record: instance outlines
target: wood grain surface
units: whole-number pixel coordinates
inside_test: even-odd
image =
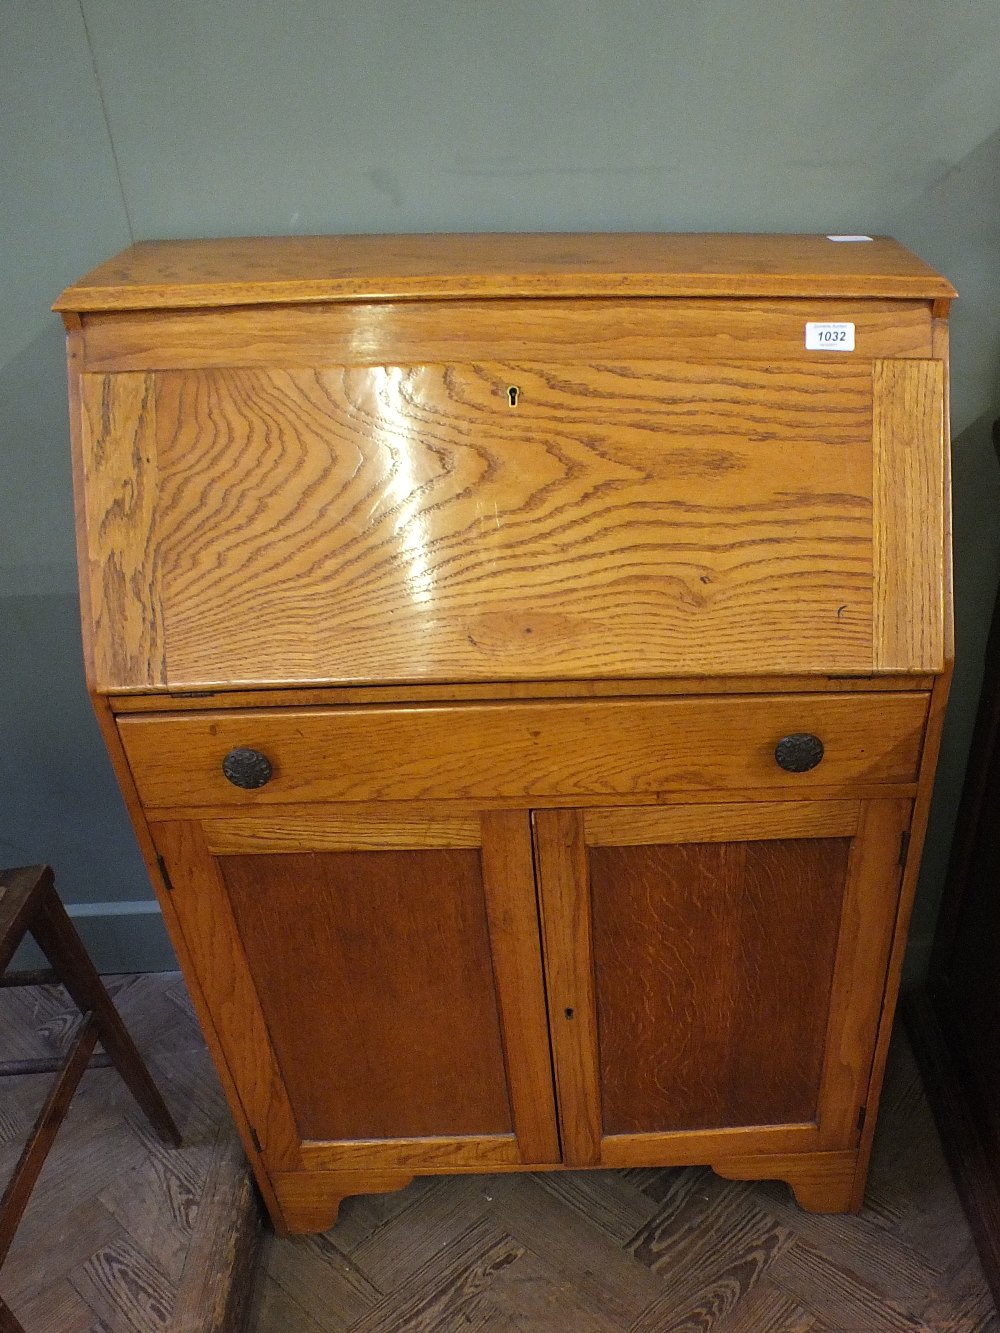
[[[253,978],[249,972],[236,920],[217,864],[208,851],[199,826],[192,822],[178,821],[156,825],[156,848],[162,857],[161,876],[169,875],[168,911],[175,914],[189,967],[196,983],[215,1044],[213,1056],[226,1073],[230,1100],[236,1102],[238,1113],[251,1144],[255,1171],[300,1168],[300,1135]]]
[[[713,362],[732,360],[769,363],[792,360],[806,363],[854,361],[897,356],[932,356],[932,318],[927,302],[858,300],[734,300],[715,297],[709,300],[669,299],[534,300],[480,301],[355,303],[98,314],[83,318],[82,367],[93,374],[125,371],[421,364],[520,359],[529,346],[535,359],[551,364],[677,359]],[[805,322],[852,322],[855,327],[855,349],[828,353],[805,350]]]
[[[524,1166],[518,1144],[513,1132],[457,1135],[450,1134],[340,1140],[306,1140],[302,1146],[303,1163],[310,1169],[367,1171],[398,1170],[431,1172],[518,1169]]]
[[[525,811],[495,811],[482,815],[482,873],[508,1083],[520,1161],[527,1163],[551,1163],[561,1159],[552,1076],[552,1064],[540,942],[540,927],[530,821]]]
[[[897,242],[882,237],[865,244],[843,245],[817,235],[661,234],[642,233],[466,234],[246,238],[141,242],[100,266],[62,293],[54,308],[67,312],[364,299],[607,295],[609,289],[630,295],[909,297],[946,300],[956,295],[950,284]]]
[[[528,800],[550,794],[615,796],[748,787],[797,795],[836,785],[911,782],[916,775],[927,705],[926,695],[894,693],[878,695],[809,695],[620,700],[326,710],[268,710],[122,716],[117,724],[139,790],[148,808],[195,805],[260,808],[304,800],[337,801],[460,799],[506,796]],[[258,748],[270,757],[274,775],[264,787],[246,792],[227,781],[220,767],[225,754],[236,745]],[[784,735],[806,731],[819,735],[826,748],[821,764],[807,773],[786,773],[774,760],[775,745]]]
[[[340,1204],[345,1196],[357,1192],[356,1187],[363,1181],[363,1191],[373,1194],[403,1189],[412,1181],[412,1175],[404,1172],[336,1172],[329,1169],[305,1172],[280,1172],[274,1174],[274,1187],[287,1227],[285,1234],[324,1232],[332,1228],[337,1219]]]
[[[589,860],[601,1074],[602,1123],[606,1134],[623,1134],[743,1125],[785,1124],[817,1120],[830,991],[850,841],[845,838],[793,838],[761,841],[590,847]]]
[[[592,920],[587,881],[587,857],[582,814],[575,810],[536,811],[532,818],[539,893],[551,1047],[556,1088],[563,1162],[569,1167],[594,1166],[601,1162],[601,1124],[599,1098],[599,1056],[592,951]]]
[[[872,663],[871,381],[867,366],[818,364],[805,369],[673,362],[551,368],[533,362],[361,369],[169,372],[155,376],[157,501],[145,527],[137,516],[129,543],[154,552],[164,611],[166,681],[173,689],[222,685],[611,677],[729,672],[870,671]],[[129,678],[127,661],[113,686],[155,684],[148,669]],[[135,580],[130,613],[137,618],[152,594]],[[91,523],[93,561],[105,561],[98,515]]]
[[[863,801],[857,835],[852,843],[830,995],[829,1020],[821,1097],[825,1110],[822,1132],[824,1148],[839,1149],[860,1139],[859,1108],[866,1107],[862,1121],[868,1117],[868,1088],[893,933],[899,902],[901,859],[905,856],[904,835],[910,824],[912,803],[904,800]]]
[[[277,708],[334,706],[357,704],[431,703],[650,696],[664,697],[695,694],[800,693],[869,693],[885,691],[931,691],[935,677],[929,674],[895,674],[886,676],[774,675],[728,675],[712,677],[631,678],[626,680],[484,682],[472,684],[402,685],[355,687],[304,687],[288,689],[199,690],[170,693],[114,694],[105,697],[114,714],[207,710],[256,708],[263,702]]]
[[[921,868],[921,856],[928,826],[934,787],[934,777],[941,746],[952,673],[952,663],[949,658],[944,672],[935,682],[931,696],[925,740],[921,757],[918,787],[913,803],[908,842],[901,856],[903,867],[877,1034],[866,1101],[867,1115],[859,1143],[859,1158],[852,1205],[857,1208],[863,1204],[868,1166],[873,1147],[875,1128],[906,951],[907,935]]]
[[[674,805],[651,807],[597,807],[583,812],[587,847],[611,846],[619,848],[660,843],[753,841],[768,839],[850,837],[858,830],[860,804],[856,801],[815,801],[800,803],[779,802],[758,804]]]
[[[938,361],[877,361],[873,366],[875,415],[873,432],[875,604],[874,609],[874,653],[876,669],[925,669],[940,671],[944,666],[946,640],[952,636],[945,620],[950,611],[950,558],[944,552],[949,504],[946,491],[944,366]]]
[[[305,1140],[369,1140],[513,1133],[479,862],[474,850],[441,848],[401,851],[333,852],[221,857],[220,869],[299,1129]]]
[[[166,683],[161,561],[155,521],[159,503],[155,418],[155,386],[153,377],[141,373],[82,379],[81,422],[82,479],[87,559],[80,576],[88,578],[89,596],[83,604],[92,608],[93,685],[102,691],[124,680],[149,687]]]
[[[246,815],[204,820],[201,824],[207,848],[214,855],[245,855],[288,852],[399,850],[440,847],[479,848],[482,838],[479,812],[458,813],[404,805],[359,811],[356,807],[315,809],[310,806],[290,815],[282,811],[264,815],[254,812]]]
[[[893,241],[839,245],[824,237],[563,236],[233,239],[140,244],[65,292],[88,678],[242,1133],[278,1228],[330,1225],[344,1193],[402,1185],[409,1174],[711,1161],[735,1177],[781,1173],[807,1207],[842,1209],[860,1203],[916,867],[900,843],[915,798],[914,858],[922,837],[950,656],[944,318],[953,289]],[[245,792],[226,781],[220,762],[235,745],[264,750],[274,769],[264,788]],[[823,739],[822,763],[790,775],[774,762],[778,739],[805,730]],[[805,321],[854,323],[853,352],[806,353]],[[652,1328],[688,1308],[651,1297],[613,1327]],[[104,1292],[122,1257],[111,1253],[93,1281]],[[492,1240],[489,1263],[517,1262]],[[116,723],[104,697],[126,695]]]

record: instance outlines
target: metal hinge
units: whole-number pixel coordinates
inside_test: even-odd
[[[863,1130],[865,1125],[866,1119],[867,1109],[866,1105],[862,1105],[859,1109],[857,1120],[857,1128],[859,1132]]]
[[[168,892],[173,892],[173,886],[163,857],[158,854],[157,861],[159,870],[164,884]]]
[[[907,828],[901,835],[898,863],[900,867],[905,867],[907,858],[910,840],[910,832]]]

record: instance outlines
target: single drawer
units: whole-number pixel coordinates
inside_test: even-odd
[[[815,787],[915,782],[927,710],[927,694],[903,692],[878,694],[739,696],[423,706],[253,710],[121,717],[118,726],[142,800],[147,807],[266,804],[287,802],[435,799],[489,800],[658,795],[703,790],[807,792]],[[807,771],[788,771],[775,756],[779,741],[803,734],[819,738],[823,756]],[[807,743],[782,747],[782,762],[814,762],[821,751]],[[237,754],[228,764],[234,783],[222,767],[233,750],[255,751],[267,761]]]

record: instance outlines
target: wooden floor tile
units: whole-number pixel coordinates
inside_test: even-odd
[[[199,1312],[230,1298],[231,1271],[218,1261],[213,1247],[219,1235],[228,1236],[234,1215],[257,1224],[257,1209],[228,1112],[177,974],[111,980],[109,987],[183,1132],[184,1146],[179,1150],[161,1143],[114,1069],[99,1069],[86,1072],[33,1192],[0,1278],[0,1293],[29,1333],[142,1333],[146,1330],[193,1333],[202,1325],[187,1318],[192,1306]],[[0,990],[0,1052],[6,1057],[60,1056],[74,1028],[76,1011],[58,986]],[[0,1173],[12,1169],[32,1122],[53,1080],[51,1075],[0,1078]],[[198,1266],[201,1252],[212,1258]],[[7,1134],[17,1126],[21,1137]]]
[[[492,1221],[484,1218],[437,1253],[428,1258],[422,1267],[412,1274],[402,1290],[387,1295],[362,1318],[351,1325],[352,1333],[441,1333],[446,1329],[464,1329],[484,1326],[479,1311],[494,1279],[519,1260],[524,1251],[522,1246],[498,1230]]]
[[[601,1228],[557,1200],[542,1182],[531,1176],[499,1176],[491,1192],[497,1203],[497,1217],[508,1231],[546,1265],[554,1280],[572,1286],[594,1314],[611,1325],[625,1330],[660,1292],[660,1281],[620,1245],[610,1241]]]
[[[255,1326],[257,1333],[323,1333],[322,1328],[313,1321],[299,1303],[278,1283],[267,1272],[262,1277],[262,1288],[258,1295],[258,1305]]]
[[[174,1302],[174,1288],[159,1264],[153,1260],[129,1237],[123,1236],[100,1249],[70,1274],[69,1282],[87,1305],[101,1317],[106,1324],[129,1327],[136,1333],[158,1333],[169,1326]]]
[[[840,1265],[804,1241],[798,1241],[785,1249],[771,1269],[769,1278],[807,1309],[811,1310],[820,1322],[829,1325],[831,1310],[836,1313],[838,1333],[933,1333],[915,1311],[906,1309],[899,1301],[886,1297],[853,1271]]]
[[[324,1333],[335,1333],[350,1326],[370,1310],[381,1300],[383,1293],[371,1284],[360,1269],[325,1236],[298,1238],[276,1245],[274,1254],[266,1258],[268,1276],[287,1292]]]

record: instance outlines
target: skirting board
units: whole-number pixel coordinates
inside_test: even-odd
[[[168,939],[158,904],[152,900],[126,902],[99,902],[67,905],[67,910],[97,970],[102,973],[173,971],[178,966]],[[17,951],[11,965],[13,970],[38,968],[45,965],[44,955],[29,937]]]

